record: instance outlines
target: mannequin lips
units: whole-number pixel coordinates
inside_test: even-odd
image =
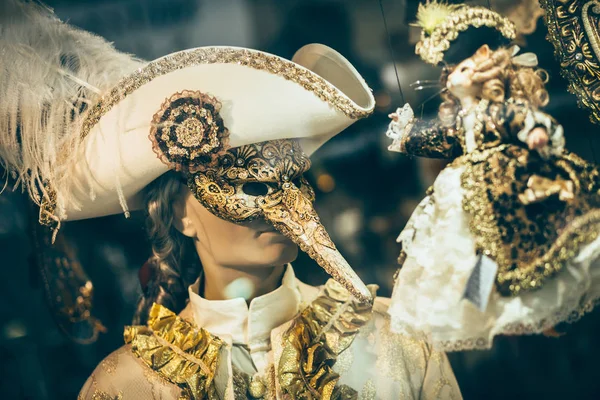
[[[273,224],[276,229],[295,243],[312,258],[330,275],[359,300],[363,302],[373,302],[372,296],[370,291],[353,270],[337,249],[319,219],[309,199],[295,186],[290,187],[272,194],[264,198],[260,205],[262,209],[266,220]]]

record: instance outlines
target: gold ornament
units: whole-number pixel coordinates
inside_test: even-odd
[[[220,155],[224,154],[228,146],[229,133],[219,113],[222,105],[216,98],[198,91],[185,91],[175,94],[165,101],[158,112],[153,116],[152,125],[149,137],[153,144],[154,151],[164,163],[175,170],[193,173],[200,170],[205,170],[215,165]]]
[[[561,66],[561,74],[569,81],[569,91],[577,95],[579,106],[587,108],[591,111],[590,120],[595,123],[600,123],[600,32],[598,28],[600,21],[600,2],[596,0],[540,0],[540,4],[546,12],[545,21],[548,28],[548,38],[555,48],[555,54]]]

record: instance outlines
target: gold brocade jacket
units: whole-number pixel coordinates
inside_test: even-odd
[[[270,335],[269,364],[260,380],[242,373],[232,364],[232,346],[196,324],[189,305],[178,316],[158,304],[153,307],[148,327],[136,326],[126,328],[125,339],[127,344],[104,359],[89,378],[80,393],[79,399],[365,399],[462,399],[446,354],[434,351],[426,342],[391,333],[387,313],[388,299],[376,298],[374,305],[358,304],[336,281],[330,280],[325,286],[318,288],[298,282],[302,305],[298,314],[291,320],[272,330]]]

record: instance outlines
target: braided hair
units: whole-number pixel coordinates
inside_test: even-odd
[[[185,307],[188,298],[187,293],[187,287],[197,279],[202,269],[201,264],[192,240],[184,235],[175,228],[174,221],[176,214],[175,209],[183,187],[182,176],[174,172],[170,172],[165,174],[148,186],[145,196],[145,204],[147,212],[147,230],[152,249],[152,256],[149,261],[152,271],[151,277],[140,298],[133,319],[133,324],[146,324],[153,302],[162,305],[177,313]]]

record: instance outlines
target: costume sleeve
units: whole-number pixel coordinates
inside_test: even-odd
[[[457,400],[462,399],[462,396],[450,364],[445,353],[434,350],[430,348],[423,384],[420,400],[436,400],[440,399]]]
[[[510,99],[506,102],[505,111],[505,125],[511,136],[521,142],[526,143],[529,135],[534,128],[539,127],[543,127],[547,132],[549,139],[548,145],[538,151],[542,157],[547,158],[553,155],[559,155],[564,151],[565,143],[563,128],[552,116],[540,110],[530,106],[529,102],[518,100]]]
[[[165,381],[147,366],[139,361],[131,352],[128,345],[112,353],[99,364],[81,389],[78,400],[114,400],[137,399],[178,399],[181,392],[178,387]]]
[[[410,123],[404,128],[400,129],[394,121],[391,122],[388,130],[397,138],[390,147],[390,150],[398,151],[405,154],[414,156],[432,158],[453,158],[460,155],[460,149],[452,128],[442,127],[437,119],[432,121],[415,120]]]

